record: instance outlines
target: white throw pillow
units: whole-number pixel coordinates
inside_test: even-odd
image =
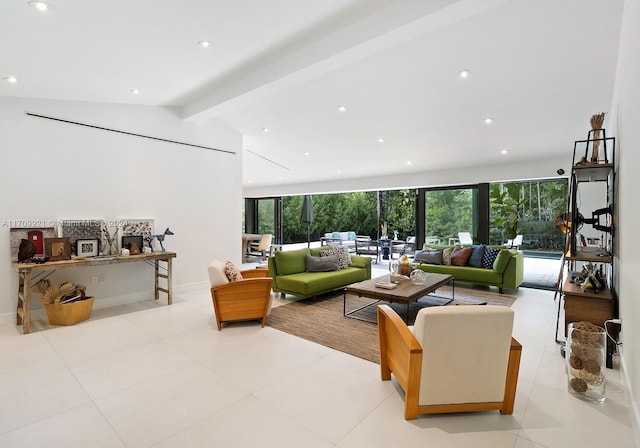
[[[229,279],[227,277],[225,273],[225,263],[218,260],[214,260],[209,264],[208,268],[208,272],[210,280],[211,287],[229,283]]]

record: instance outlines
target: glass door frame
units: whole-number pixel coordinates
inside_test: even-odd
[[[273,244],[282,244],[282,197],[263,197],[261,198],[245,198],[245,227],[244,232],[250,234],[257,234],[259,225],[259,202],[265,200],[274,201],[274,221],[273,226],[274,230],[273,239]]]
[[[471,189],[476,191],[476,194],[471,194],[475,201],[475,206],[477,210],[477,229],[473,238],[475,243],[480,244],[488,244],[489,238],[489,183],[480,183],[478,184],[472,184],[423,188],[419,188],[415,190],[416,209],[416,248],[422,248],[425,241],[426,231],[426,194],[430,192],[439,191]]]

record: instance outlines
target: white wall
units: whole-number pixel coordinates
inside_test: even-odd
[[[618,273],[616,280],[620,303],[620,315],[622,322],[622,356],[636,414],[636,424],[640,418],[638,407],[640,400],[640,304],[639,291],[636,280],[640,271],[640,259],[637,254],[637,237],[640,220],[640,201],[638,197],[638,169],[640,162],[640,87],[638,80],[640,76],[640,53],[637,48],[640,37],[640,2],[636,0],[627,0],[625,3],[619,52],[614,101],[612,107],[612,120],[617,138],[617,211],[616,216],[618,232],[617,256],[614,261]],[[640,445],[640,438],[636,431],[636,436]]]
[[[0,210],[0,258],[0,323],[15,322],[17,276],[9,255],[9,229],[11,221],[35,219],[53,222],[59,219],[82,219],[153,218],[157,233],[169,226],[175,235],[166,237],[165,248],[177,252],[173,272],[175,290],[208,281],[206,266],[214,256],[240,263],[242,143],[240,135],[212,121],[201,123],[182,121],[168,108],[37,100],[0,97],[0,190],[2,194]],[[120,266],[61,270],[55,274],[56,279],[77,281],[86,285],[90,295],[96,296],[96,309],[119,298],[126,300],[152,297],[153,285],[152,268],[144,263],[128,263]],[[25,111],[136,133],[233,151],[229,154],[126,135],[26,116]],[[89,276],[104,272],[107,281],[102,284],[91,285]]]

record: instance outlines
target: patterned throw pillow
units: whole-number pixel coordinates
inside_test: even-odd
[[[443,250],[443,264],[446,265],[451,265],[451,255],[453,248],[446,248],[444,249]]]
[[[229,280],[229,281],[234,282],[232,281],[242,280],[243,278],[240,272],[236,266],[232,263],[232,262],[228,261],[225,263],[224,270],[225,274]]]
[[[348,248],[338,246],[334,246],[329,249],[325,250],[320,253],[321,257],[334,256],[338,257],[338,269],[347,269],[351,264],[350,255],[349,257]]]
[[[483,256],[482,259],[482,267],[486,269],[493,269],[493,264],[497,256],[500,251],[500,249],[488,247],[485,247],[485,251]]]

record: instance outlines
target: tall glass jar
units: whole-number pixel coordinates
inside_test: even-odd
[[[568,389],[571,394],[583,400],[600,403],[605,402],[606,334],[603,328],[588,322],[582,321],[568,324],[565,359],[567,364],[568,384]]]

